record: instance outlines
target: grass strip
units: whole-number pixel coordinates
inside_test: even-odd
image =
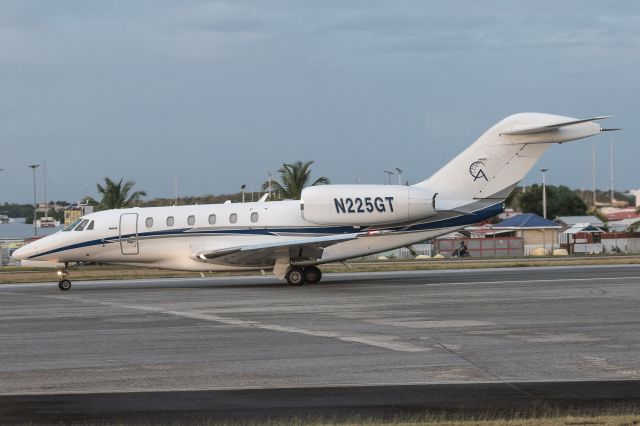
[[[485,259],[471,260],[466,259],[452,260],[435,260],[385,261],[371,262],[355,261],[346,266],[340,263],[323,264],[322,269],[324,273],[339,272],[380,272],[426,270],[442,270],[498,268],[553,266],[600,265],[640,264],[640,256],[611,256],[606,258],[590,257],[546,258],[541,259],[531,258],[496,259],[489,260]],[[71,268],[71,280],[111,280],[134,279],[178,278],[193,278],[201,276],[196,272],[185,272],[131,267],[111,266],[82,265]],[[57,282],[56,270],[51,268],[23,268],[12,266],[0,267],[0,284],[34,282]],[[240,272],[214,272],[209,276],[259,275],[260,271],[242,271]]]

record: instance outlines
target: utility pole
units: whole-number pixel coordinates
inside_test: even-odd
[[[268,198],[271,199],[271,195],[272,187],[271,189],[272,174],[269,170],[268,173],[268,194],[269,194]]]
[[[37,236],[37,231],[36,214],[37,210],[36,189],[36,168],[39,167],[39,164],[33,164],[28,166],[28,167],[32,168],[33,172],[33,188],[34,210],[33,220],[34,230],[34,236]]]
[[[547,211],[546,190],[546,172],[550,169],[539,169],[542,173],[542,183],[543,189],[542,187],[543,193],[543,216],[546,220],[547,216]]]

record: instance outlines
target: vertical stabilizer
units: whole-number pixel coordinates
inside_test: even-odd
[[[582,120],[549,114],[535,113],[521,113],[506,118],[489,129],[474,143],[428,179],[415,185],[437,193],[440,200],[471,201],[479,199],[505,199],[513,189],[535,165],[549,145],[553,143],[560,143],[592,136],[599,133],[602,129],[598,124],[592,121],[608,117],[598,117]]]

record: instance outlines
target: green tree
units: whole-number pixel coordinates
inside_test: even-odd
[[[546,185],[547,201],[547,217],[552,219],[561,216],[567,216],[584,215],[587,211],[587,207],[584,201],[573,191],[565,186],[558,186]],[[543,216],[542,195],[542,186],[535,184],[527,188],[526,192],[519,192],[514,198],[510,200],[510,206],[519,207],[524,213],[533,213]]]
[[[99,204],[100,208],[105,209],[113,209],[127,207],[139,202],[141,198],[148,194],[144,191],[140,190],[136,191],[132,191],[136,182],[130,181],[123,182],[123,178],[116,182],[107,177],[106,176],[104,186],[100,184],[97,184],[97,192],[103,196]]]
[[[307,186],[311,186],[329,184],[329,179],[326,177],[321,177],[315,180],[313,183],[309,184],[310,176],[311,172],[310,167],[314,161],[303,162],[299,161],[295,163],[286,163],[277,171],[280,175],[280,181],[274,180],[271,181],[271,192],[280,192],[280,197],[286,199],[300,199],[303,188]],[[269,180],[262,185],[263,190],[269,190]]]

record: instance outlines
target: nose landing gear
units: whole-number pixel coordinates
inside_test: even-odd
[[[292,266],[288,271],[285,276],[287,281],[290,286],[300,286],[306,283],[314,284],[319,282],[321,280],[322,276],[321,270],[315,266],[311,266],[303,268],[296,266]]]
[[[71,281],[67,279],[64,279],[59,281],[58,285],[60,289],[61,290],[66,291],[70,289],[71,287]]]
[[[67,291],[71,288],[71,281],[66,278],[69,274],[67,270],[63,269],[64,270],[58,270],[57,275],[58,273],[59,280],[58,285],[60,290]]]

